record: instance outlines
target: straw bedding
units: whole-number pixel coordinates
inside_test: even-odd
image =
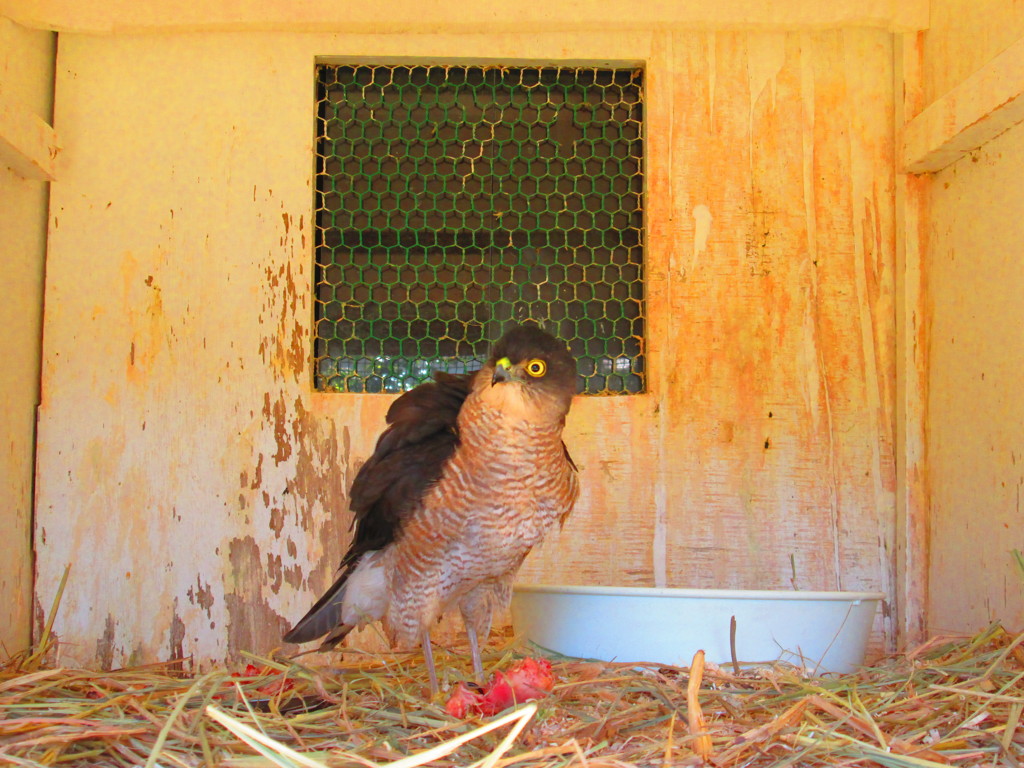
[[[689,765],[752,766],[880,764],[886,766],[1018,766],[1024,758],[1024,730],[1020,726],[1024,697],[1024,638],[995,625],[972,638],[939,639],[850,675],[811,677],[791,666],[740,668],[705,665],[699,654],[690,668],[553,659],[557,683],[551,696],[498,717],[455,720],[444,712],[444,697],[428,702],[425,669],[418,655],[346,655],[340,667],[252,657],[246,669],[185,673],[183,661],[111,671],[68,669],[53,665],[54,649],[46,634],[40,649],[11,658],[0,670],[0,763],[24,766],[365,766],[539,766],[543,768]],[[467,657],[441,650],[437,658],[449,687],[469,674]],[[489,650],[485,664],[499,669],[532,650],[511,643]]]

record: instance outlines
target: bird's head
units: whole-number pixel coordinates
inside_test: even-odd
[[[520,325],[506,332],[495,345],[491,358],[484,370],[490,372],[490,386],[502,386],[517,385],[525,392],[549,399],[558,404],[563,413],[568,410],[572,397],[576,392],[576,363],[565,344],[539,327],[532,325]]]

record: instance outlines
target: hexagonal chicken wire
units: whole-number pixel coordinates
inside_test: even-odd
[[[481,367],[491,343],[511,321],[533,320],[567,341],[578,362],[580,390],[594,395],[644,391],[644,329],[642,171],[643,71],[582,67],[368,66],[317,65],[316,267],[314,360],[316,389],[355,392],[397,392],[412,388],[439,369],[459,373]]]

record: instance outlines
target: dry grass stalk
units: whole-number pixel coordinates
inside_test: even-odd
[[[498,768],[609,768],[713,765],[717,768],[873,765],[912,768],[943,766],[1019,766],[1024,760],[1024,638],[994,626],[972,638],[942,638],[851,675],[810,677],[801,669],[780,665],[734,671],[695,659],[690,669],[662,665],[553,660],[558,683],[552,696],[538,703],[531,721],[522,709],[511,714],[503,730],[482,732],[494,719],[454,720],[443,711],[443,700],[425,701],[426,676],[421,658],[406,654],[374,656],[347,653],[342,667],[309,667],[279,659],[252,659],[259,672],[239,675],[220,668],[195,677],[182,672],[182,662],[111,671],[47,668],[45,648],[21,655],[0,666],[0,766],[226,766],[257,768],[268,766],[420,766]],[[450,685],[471,675],[466,658],[439,651],[437,659]],[[264,740],[262,752],[219,721],[212,713],[221,712]],[[522,649],[509,644],[489,650],[488,666],[504,666]],[[688,735],[675,725],[684,716],[690,726]],[[522,730],[510,738],[512,722]]]
[[[712,754],[712,745],[711,736],[707,733],[705,718],[700,705],[699,696],[700,687],[703,680],[705,664],[705,654],[703,650],[698,650],[692,660],[687,688],[687,712],[690,732],[693,739],[693,750],[704,762],[708,761]]]

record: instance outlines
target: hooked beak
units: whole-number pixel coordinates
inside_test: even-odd
[[[497,361],[494,368],[494,372],[492,378],[492,386],[496,384],[511,381],[514,377],[511,370],[512,366],[510,359],[506,357]]]

